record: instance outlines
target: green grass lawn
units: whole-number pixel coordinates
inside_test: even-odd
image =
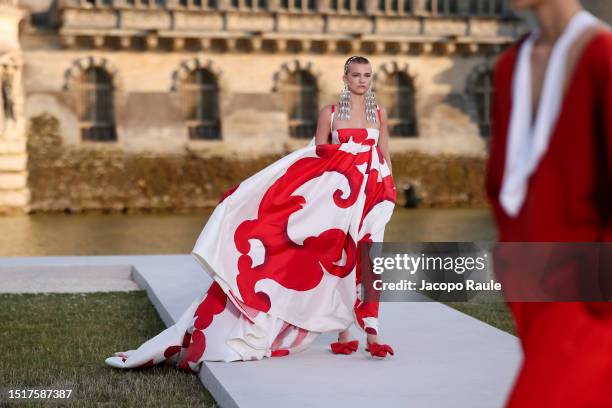
[[[75,406],[94,405],[117,406],[164,406],[215,406],[214,400],[201,385],[196,375],[177,369],[170,365],[161,365],[143,370],[117,370],[105,365],[104,359],[117,351],[134,348],[166,328],[143,291],[122,293],[65,294],[33,295],[0,295],[0,386],[4,394],[0,399],[0,406],[7,402],[6,390],[13,388],[39,388],[72,389],[72,399],[63,401],[62,405]],[[18,403],[19,407],[31,404]]]
[[[39,388],[72,389],[72,398],[61,403],[70,406],[97,405],[120,406],[215,406],[214,400],[201,385],[196,375],[163,364],[144,370],[117,370],[104,365],[104,359],[116,351],[134,348],[166,328],[143,291],[122,293],[12,295],[0,294],[0,386],[4,393],[11,388]],[[512,320],[504,303],[491,303],[481,304],[449,302],[449,306],[510,333],[514,331]],[[0,398],[0,407],[6,400],[6,394]]]
[[[445,302],[445,304],[459,311],[500,329],[509,333],[515,335],[514,323],[510,312],[505,303],[501,302],[476,303],[464,302]]]

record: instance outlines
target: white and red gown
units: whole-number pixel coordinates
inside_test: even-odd
[[[358,267],[357,245],[362,242],[382,242],[385,228],[395,206],[396,192],[390,170],[377,146],[379,128],[347,128],[331,131],[332,143],[315,146],[314,141],[266,167],[226,192],[207,222],[196,243],[192,254],[213,282],[202,299],[196,299],[175,324],[134,350],[117,353],[105,360],[108,365],[120,368],[146,367],[168,360],[180,368],[198,372],[202,361],[245,361],[285,355],[305,350],[321,332],[344,330],[354,323],[365,332],[378,333],[378,302],[363,300]]]

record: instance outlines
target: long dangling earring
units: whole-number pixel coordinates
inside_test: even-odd
[[[365,97],[365,112],[367,121],[372,123],[376,123],[376,103],[374,91],[373,91],[371,85],[367,91]]]
[[[344,87],[341,93],[340,104],[339,120],[342,120],[346,121],[350,120],[350,92],[347,84],[345,81]]]

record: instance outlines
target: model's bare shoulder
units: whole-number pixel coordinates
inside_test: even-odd
[[[328,105],[321,108],[318,115],[317,121],[317,125],[315,134],[315,138],[318,144],[323,143],[323,140],[327,138],[328,133],[332,130],[330,129],[331,111],[331,105]]]
[[[382,118],[383,118],[383,120],[387,118],[387,112],[385,108],[383,108],[385,107],[379,104],[378,106],[380,110]]]
[[[322,107],[319,112],[319,118],[322,119],[329,119],[331,116],[332,109],[332,105],[326,105]]]
[[[322,108],[321,109],[321,113],[324,113],[328,115],[328,116],[331,115],[333,105],[326,105]]]
[[[331,109],[330,105],[327,105],[322,107],[319,111],[318,116],[318,121],[321,122],[329,121],[331,117]]]

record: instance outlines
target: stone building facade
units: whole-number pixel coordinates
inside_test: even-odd
[[[233,176],[244,177],[269,161],[305,144],[313,134],[318,108],[338,101],[343,63],[349,55],[360,54],[371,59],[378,100],[389,112],[392,133],[391,148],[395,159],[450,157],[476,162],[474,169],[456,169],[460,173],[481,172],[489,126],[488,111],[491,90],[490,71],[496,55],[526,29],[524,25],[502,0],[25,0],[0,0],[0,66],[12,88],[4,103],[12,103],[12,110],[4,108],[0,155],[0,208],[26,210],[160,208],[197,207],[210,202],[233,178],[220,175],[212,160],[244,168]],[[185,182],[183,165],[185,157],[197,157],[205,170],[200,171],[180,197],[144,190],[158,181],[149,172],[132,169],[130,182],[121,188],[142,187],[141,195],[117,191],[108,167],[129,167],[140,160],[165,161],[166,171]],[[414,180],[416,176],[401,174],[401,162],[396,179]],[[466,187],[459,185],[455,195],[465,196]],[[100,181],[106,177],[108,184],[100,188]]]
[[[30,200],[29,190],[27,186],[27,162],[25,128],[26,124],[26,119],[24,111],[23,72],[23,54],[20,46],[19,35],[19,23],[24,15],[23,11],[17,8],[15,0],[0,0],[0,209],[10,210],[27,208]]]

